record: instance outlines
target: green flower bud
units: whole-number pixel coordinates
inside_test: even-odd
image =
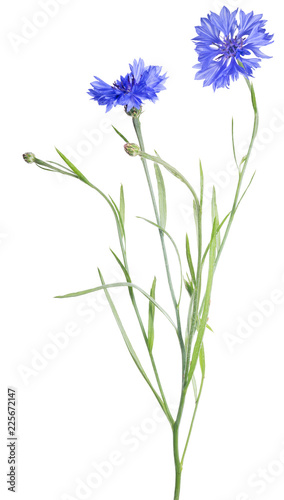
[[[127,111],[127,106],[124,107],[124,108],[127,115],[131,116],[132,117],[140,117],[142,113],[142,105],[139,109],[134,107],[129,111]]]
[[[23,153],[23,158],[27,163],[31,163],[35,162],[35,155],[33,153],[29,152],[24,154]]]
[[[140,150],[139,146],[134,143],[126,143],[124,146],[124,148],[127,154],[129,154],[131,156],[137,156],[139,154]]]

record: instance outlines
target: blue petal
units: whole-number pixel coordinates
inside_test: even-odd
[[[204,79],[204,86],[212,85],[214,90],[221,87],[229,87],[230,81],[238,80],[240,73],[247,78],[253,76],[253,71],[260,66],[260,62],[262,58],[269,58],[261,51],[261,47],[265,46],[273,42],[273,35],[268,34],[264,28],[266,21],[262,19],[262,15],[256,15],[252,12],[245,14],[241,9],[239,13],[239,23],[237,20],[237,9],[231,13],[228,8],[224,6],[219,15],[212,12],[205,18],[201,18],[200,26],[195,27],[197,35],[193,40],[196,45],[196,51],[198,55],[198,64],[194,66],[197,70],[195,79]],[[243,67],[238,64],[238,60],[242,61]]]

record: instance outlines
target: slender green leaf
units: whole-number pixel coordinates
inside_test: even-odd
[[[202,260],[202,265],[204,264],[206,257],[209,251],[210,245],[210,241],[206,248],[203,255]],[[229,212],[222,221],[219,225],[217,229],[217,232],[219,232],[221,228],[229,216],[230,216],[231,212]]]
[[[58,167],[60,167],[60,169],[64,169],[65,171],[70,173],[70,169],[68,167],[64,166],[63,165],[53,161],[48,161],[48,163],[55,165]]]
[[[194,374],[192,378],[192,383],[194,395],[195,401],[197,401],[198,396],[197,385],[196,380]]]
[[[79,179],[86,184],[95,190],[103,197],[110,207],[114,215],[116,222],[118,234],[122,253],[126,258],[125,245],[125,234],[124,227],[121,216],[120,212],[113,200],[103,193],[100,189],[90,182],[88,180],[73,164],[70,160],[68,160],[56,147],[56,150],[60,156]],[[124,242],[122,241],[124,237]]]
[[[152,352],[154,340],[154,325],[155,307],[153,303],[149,302],[148,326],[148,345],[150,352]],[[156,281],[156,277],[154,277],[150,293],[150,296],[154,299],[155,299]]]
[[[195,286],[196,284],[196,278],[193,263],[191,254],[189,241],[188,234],[186,234],[186,255],[189,268],[192,280],[194,284]]]
[[[201,371],[203,376],[205,375],[205,353],[204,346],[203,342],[202,342],[199,353],[199,359]]]
[[[188,352],[189,337],[190,331],[190,326],[192,318],[193,303],[194,299],[194,293],[196,292],[193,292],[188,310],[186,327],[185,336],[185,352]]]
[[[159,403],[165,412],[166,412],[164,404],[157,392],[155,390],[146,374],[136,353],[124,328],[120,318],[114,304],[106,287],[105,288],[105,283],[101,272],[98,270],[101,282],[104,288],[105,294],[111,308],[114,317],[122,335],[127,348],[132,358],[138,369],[156,397]]]
[[[241,202],[250,186],[253,180],[256,173],[256,171],[255,171],[252,176],[246,188],[237,204],[236,209],[237,210]]]
[[[210,331],[214,333],[213,329],[208,325],[208,322],[206,325],[206,328],[210,330]]]
[[[121,183],[120,192],[120,205],[119,210],[121,217],[121,219],[124,227],[125,224],[125,204],[124,191],[123,186]]]
[[[60,174],[71,176],[75,178],[79,177],[76,175],[66,167],[62,165],[55,162],[49,161],[50,162],[45,162],[39,159],[36,159],[35,164],[40,168],[44,170],[56,173],[62,173]],[[57,165],[56,167],[53,165]]]
[[[242,200],[246,193],[252,182],[256,172],[255,171],[251,178],[249,183],[248,184],[239,201],[236,207],[235,212],[236,212]],[[229,212],[222,221],[219,225],[217,229],[217,232],[219,232],[221,228],[229,216],[230,216],[231,212]],[[205,260],[206,257],[209,250],[209,245],[211,244],[208,244],[202,258],[202,264],[204,264]]]
[[[125,143],[129,143],[129,142],[123,134],[121,133],[112,125],[112,127],[115,131],[125,142]]]
[[[55,148],[58,154],[69,167],[77,176],[78,178],[84,182],[90,183],[89,182],[86,178],[74,165],[71,161],[67,159],[67,157],[56,148]]]
[[[126,238],[124,226],[123,221],[120,210],[116,204],[111,196],[109,194],[109,198],[111,201],[118,217],[119,225],[121,229],[122,234],[125,240],[125,238]]]
[[[191,283],[185,279],[184,280],[185,287],[190,296],[191,297],[194,291],[194,287],[193,287],[192,283]]]
[[[244,155],[241,160],[239,168],[240,167],[245,163],[245,162],[247,158],[247,155]]]
[[[219,225],[219,217],[218,213],[216,197],[216,193],[215,186],[213,186],[212,199],[211,205],[212,221],[213,224],[215,218],[216,220],[217,228]],[[220,230],[219,230],[216,235],[216,245],[217,253],[220,247],[221,243],[221,241]]]
[[[111,252],[115,258],[122,270],[124,274],[127,281],[128,282],[130,283],[131,281],[131,279],[128,272],[126,268],[119,258],[111,248],[110,250]]]
[[[55,298],[68,298],[80,296],[84,295],[98,291],[103,290],[110,288],[121,287],[128,287],[137,289],[141,293],[150,301],[154,304],[156,308],[160,310],[160,311],[168,320],[171,323],[175,330],[178,330],[174,322],[165,310],[146,292],[138,286],[133,283],[123,282],[114,283],[108,284],[93,288],[84,290],[83,291],[75,292],[60,296],[56,296]]]
[[[154,165],[156,177],[158,189],[159,206],[160,220],[160,226],[163,228],[167,227],[166,226],[167,214],[167,210],[166,193],[164,181],[161,170],[157,163],[154,163]]]
[[[198,212],[197,205],[195,201],[195,198],[193,201],[193,207],[194,219],[197,233],[198,235]]]
[[[208,315],[210,304],[210,300],[213,281],[214,271],[214,267],[216,255],[216,234],[217,224],[215,218],[213,225],[211,236],[210,244],[209,257],[209,262],[208,275],[206,289],[204,297],[204,303],[202,316],[200,322],[198,326],[198,332],[196,341],[194,347],[192,357],[188,374],[186,386],[188,387],[194,373],[199,356],[200,351],[207,322]]]

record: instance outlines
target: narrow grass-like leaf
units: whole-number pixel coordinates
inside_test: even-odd
[[[215,186],[213,186],[212,199],[211,205],[212,223],[213,223],[216,218],[216,222],[218,228],[219,225],[219,218],[217,206],[216,193]],[[217,253],[220,247],[221,243],[221,241],[220,230],[218,230],[216,236],[216,247]]]
[[[186,327],[185,336],[185,352],[188,352],[189,337],[191,320],[192,320],[192,315],[194,296],[194,291],[193,293],[190,302],[189,308],[188,310]]]
[[[119,258],[111,248],[110,250],[111,252],[115,258],[117,262],[121,268],[124,274],[127,281],[128,282],[130,283],[131,281],[129,274],[126,268]]]
[[[166,227],[167,213],[167,209],[166,194],[165,185],[161,170],[157,163],[154,163],[155,172],[156,176],[158,191],[159,204],[160,224],[161,227],[164,228]]]
[[[208,322],[206,325],[206,328],[210,330],[210,331],[214,333],[213,329],[208,325]]]
[[[129,143],[129,142],[124,135],[120,132],[112,125],[112,127],[117,134],[123,139],[125,143]]]
[[[198,396],[197,385],[196,380],[194,374],[192,378],[192,383],[194,395],[195,401],[196,402]]]
[[[48,163],[55,165],[58,167],[60,167],[60,169],[64,169],[65,171],[70,173],[70,169],[69,168],[58,163],[53,161],[48,161]]]
[[[123,186],[121,183],[120,192],[120,203],[119,210],[121,217],[121,219],[124,227],[125,224],[125,204],[124,191]]]
[[[191,254],[189,241],[188,234],[186,234],[186,255],[189,268],[191,277],[194,284],[195,286],[196,284],[196,278],[193,263]]]
[[[101,282],[104,288],[105,294],[112,311],[114,317],[122,335],[127,348],[132,358],[138,369],[149,386],[157,399],[160,405],[166,414],[166,410],[163,402],[158,394],[152,385],[142,366],[140,361],[136,353],[124,328],[120,318],[114,304],[106,287],[105,288],[105,283],[101,272],[98,270]]]
[[[210,241],[206,248],[203,255],[202,260],[202,265],[204,265],[205,260],[210,248]],[[231,212],[229,212],[222,221],[219,225],[217,229],[217,232],[219,232],[221,228],[229,216],[230,216]]]
[[[194,373],[199,356],[207,321],[210,304],[210,300],[213,281],[214,271],[214,267],[216,255],[216,234],[217,224],[215,218],[213,225],[211,236],[210,244],[209,257],[209,262],[208,275],[206,289],[204,297],[204,301],[202,317],[198,326],[198,332],[196,341],[194,347],[192,357],[188,374],[186,386],[188,387]]]
[[[197,236],[198,234],[198,210],[197,205],[194,199],[193,201],[193,207],[194,219],[196,228]]]
[[[184,277],[184,281],[185,287],[186,289],[189,294],[190,298],[192,296],[194,289],[192,283],[191,283],[187,280]]]
[[[235,211],[236,212],[241,202],[250,186],[254,178],[256,172],[255,171],[250,180],[237,205]],[[229,212],[222,221],[219,225],[217,229],[217,232],[219,232],[221,228],[229,216],[230,216],[231,212]],[[208,244],[202,258],[202,264],[204,264],[206,256],[207,256],[209,249],[209,245],[211,244]]]
[[[250,186],[253,180],[256,173],[256,171],[255,171],[252,176],[249,182],[240,199],[238,202],[237,206],[236,207],[236,211],[239,206],[246,193]]]
[[[51,161],[46,162],[36,158],[35,162],[38,167],[44,170],[56,173],[62,173],[60,174],[71,176],[75,178],[79,177],[73,173],[71,169],[71,172],[70,169],[62,165],[55,162]],[[54,164],[55,165],[57,166],[55,168]]]
[[[153,303],[149,302],[148,323],[148,347],[150,351],[151,352],[152,352],[154,340],[154,325],[155,307]],[[150,296],[154,299],[155,299],[156,281],[156,277],[154,277],[150,293]]]
[[[55,148],[58,154],[69,167],[77,176],[78,178],[84,182],[90,183],[89,182],[85,176],[77,169],[71,161],[67,159],[67,157],[56,148]]]
[[[126,238],[125,232],[124,225],[120,210],[116,204],[111,196],[109,196],[109,198],[111,201],[118,217],[119,223],[123,237]]]
[[[203,342],[202,342],[199,354],[199,359],[201,371],[203,376],[205,375],[205,355],[204,346]]]
[[[103,290],[110,288],[123,287],[135,288],[150,301],[154,304],[156,308],[160,310],[160,311],[168,320],[172,325],[177,332],[177,328],[174,322],[165,310],[146,292],[138,286],[133,283],[123,282],[116,282],[118,283],[113,283],[100,286],[93,288],[67,294],[61,296],[57,296],[54,298],[67,298],[76,297]]]
[[[87,185],[98,192],[105,200],[108,204],[112,211],[115,218],[118,233],[120,244],[121,250],[125,260],[126,258],[125,241],[125,237],[124,224],[123,224],[120,212],[113,200],[109,198],[106,194],[93,184],[75,167],[71,161],[66,158],[64,154],[60,152],[57,148],[55,148],[60,156],[79,179]]]
[[[241,160],[240,164],[240,168],[244,162],[245,164],[246,158],[247,160],[247,155],[244,155]]]

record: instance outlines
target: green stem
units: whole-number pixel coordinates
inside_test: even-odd
[[[167,253],[165,244],[164,235],[163,231],[159,229],[160,238],[165,265],[167,277],[168,281],[173,304],[175,309],[176,316],[177,322],[177,332],[180,346],[181,350],[182,360],[182,372],[184,372],[185,362],[185,350],[183,338],[182,333],[180,316],[178,303],[175,294],[172,281],[169,265]],[[158,209],[152,184],[146,160],[141,155],[141,159],[146,177],[154,210],[156,219],[158,225],[160,225],[160,218]],[[141,151],[145,152],[144,144],[139,117],[133,117],[133,124],[137,137]]]
[[[179,454],[179,429],[183,411],[184,407],[187,389],[183,384],[180,400],[177,416],[173,428],[173,451],[174,455],[175,473],[175,481],[174,500],[178,500],[180,495],[181,478],[182,470],[182,465]]]
[[[138,307],[135,296],[133,291],[131,299],[143,336],[145,342],[147,347],[153,370],[159,389],[164,405],[163,409],[166,416],[171,426],[173,425],[174,421],[169,408],[162,385],[159,376],[154,357],[152,352],[148,348],[148,341],[145,329]],[[127,271],[130,276],[130,274],[126,251],[121,232],[118,217],[114,208],[112,204],[106,195],[98,188],[91,183],[82,173],[78,178],[87,185],[92,188],[96,190],[107,202],[112,210],[115,217],[118,233],[120,245],[123,257],[124,264]]]
[[[199,203],[199,200],[197,195],[193,187],[192,186],[182,174],[168,163],[163,160],[158,156],[149,155],[149,154],[144,151],[144,144],[142,149],[140,144],[141,151],[138,153],[142,160],[143,158],[151,161],[159,164],[165,167],[170,173],[176,177],[181,181],[188,187],[192,194],[197,205],[198,207]]]
[[[205,375],[203,373],[202,377],[199,392],[195,403],[195,407],[191,423],[185,446],[183,454],[181,460],[181,465],[183,465],[184,460],[187,449],[189,442],[193,426],[199,403],[203,387]]]
[[[191,344],[198,320],[198,314],[201,290],[202,272],[202,201],[201,204],[194,189],[184,176],[177,170],[159,157],[147,154],[144,150],[144,144],[139,142],[141,151],[139,154],[142,161],[148,159],[163,166],[171,173],[180,180],[188,187],[192,194],[196,205],[197,217],[198,260],[197,265],[196,287],[194,291],[193,308],[189,338],[188,347],[185,357],[185,362],[183,368],[183,380],[185,379],[189,369],[190,357]]]
[[[252,150],[253,146],[257,133],[258,128],[259,118],[255,94],[253,86],[246,78],[246,82],[249,88],[251,95],[251,99],[254,112],[254,119],[252,135],[247,154],[245,157],[243,164],[243,169],[239,168],[239,178],[233,203],[232,209],[230,213],[223,221],[218,229],[219,230],[229,215],[229,220],[226,229],[225,233],[215,260],[214,267],[212,271],[212,280],[215,273],[216,267],[225,244],[237,209],[241,186],[244,175]],[[184,450],[181,461],[182,466],[184,459],[187,449],[196,415],[200,398],[201,396],[204,380],[204,373],[203,373],[200,387],[198,396],[196,402],[194,411],[188,435]],[[208,244],[204,257],[201,262],[201,266],[203,265],[207,251],[210,249]],[[199,313],[200,315],[205,302],[205,294]]]
[[[173,446],[175,469],[175,483],[174,500],[178,500],[180,495],[182,464],[179,455],[179,429],[184,407],[187,390],[185,386],[186,378],[189,368],[191,342],[197,325],[198,317],[199,304],[201,292],[202,270],[202,205],[199,200],[195,191],[191,185],[183,175],[166,162],[159,157],[154,157],[145,153],[144,145],[142,137],[139,119],[133,119],[134,125],[142,154],[140,155],[145,171],[148,182],[157,220],[159,220],[159,215],[152,188],[146,161],[148,159],[162,165],[185,184],[191,192],[195,200],[197,213],[197,228],[198,250],[198,256],[195,294],[193,302],[193,312],[191,318],[191,325],[189,337],[189,341],[187,353],[183,354],[182,379],[182,387],[178,413],[173,428]],[[178,310],[176,300],[174,294],[172,293],[173,300],[176,310]],[[168,279],[171,291],[171,280]],[[168,267],[166,263],[166,268],[168,271]],[[184,345],[182,338],[182,347]],[[162,242],[163,251],[164,246]],[[165,262],[167,263],[167,256]]]
[[[174,496],[174,500],[179,500],[180,496],[181,482],[182,467],[179,459],[178,450],[178,430],[176,433],[174,430],[173,439],[174,454],[175,462],[175,483]]]
[[[244,161],[242,170],[241,167],[239,173],[239,178],[232,208],[226,230],[221,243],[216,259],[215,264],[215,269],[216,267],[225,244],[233,221],[238,204],[238,201],[243,178],[245,173],[246,169],[253,147],[255,139],[257,134],[259,121],[259,116],[253,84],[249,82],[249,80],[245,79],[247,84],[250,91],[252,104],[254,112],[254,121],[252,135],[247,154]]]

